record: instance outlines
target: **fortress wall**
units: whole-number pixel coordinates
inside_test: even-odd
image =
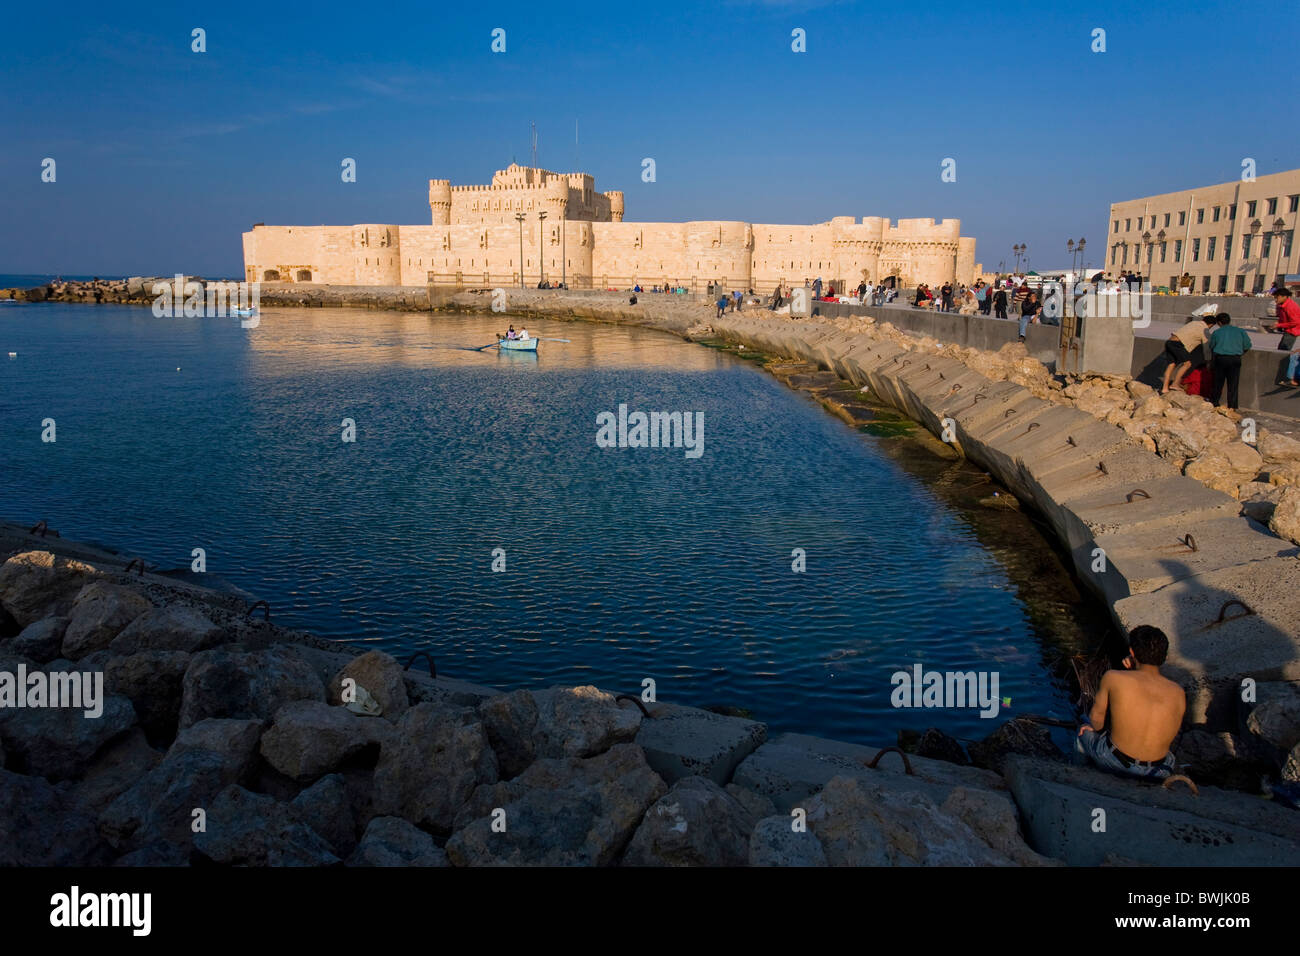
[[[422,286],[427,285],[429,272],[433,272],[444,281],[460,272],[463,282],[471,286],[486,283],[517,282],[520,257],[520,232],[518,224],[512,220],[508,223],[438,226],[405,226],[401,228],[401,285]],[[536,221],[523,231],[524,277],[532,274],[535,285],[538,259],[538,240]]]
[[[638,279],[645,285],[697,278],[706,281],[723,279],[739,288],[749,286],[751,228],[747,223],[714,221],[682,223],[593,223],[594,245],[592,268],[598,283],[602,276],[623,281]]]
[[[352,226],[258,226],[242,235],[246,281],[303,281],[321,283],[352,284],[356,278],[352,254]]]
[[[401,256],[399,227],[394,224],[361,224],[352,227],[352,257],[355,276],[354,283],[361,285],[399,285],[401,280]]]
[[[825,283],[838,276],[839,267],[835,259],[833,244],[833,226],[829,223],[813,225],[753,224],[752,270],[755,290],[765,292],[770,291],[778,283],[801,286],[806,278],[810,281],[821,275]]]

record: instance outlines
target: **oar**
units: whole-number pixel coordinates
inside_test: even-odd
[[[560,338],[538,338],[537,341],[547,341],[569,343],[571,340]]]
[[[491,347],[499,347],[499,342],[495,342],[479,347],[474,347],[467,349],[474,351],[481,351]]]

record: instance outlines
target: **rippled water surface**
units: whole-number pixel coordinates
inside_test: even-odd
[[[228,319],[157,319],[146,308],[11,304],[0,309],[0,365],[0,516],[20,523],[45,518],[66,537],[100,542],[167,567],[188,567],[191,548],[206,548],[209,572],[269,600],[277,623],[391,651],[429,648],[445,674],[503,687],[586,682],[629,692],[654,677],[660,700],[744,707],[773,727],[867,742],[891,742],[898,727],[938,726],[970,738],[994,727],[971,711],[898,711],[890,707],[890,674],[919,662],[929,669],[996,671],[1011,713],[1063,711],[1064,693],[1049,677],[1040,642],[1005,573],[956,514],[859,434],[748,362],[653,331],[558,321],[530,324],[531,333],[573,340],[542,343],[539,357],[464,350],[493,341],[502,319],[339,310],[268,310],[255,330]],[[634,409],[704,413],[704,455],[695,461],[674,449],[600,449],[595,444],[596,416],[623,403]],[[57,442],[41,443],[44,418],[56,419]],[[794,548],[806,549],[807,572],[791,572]],[[356,442],[341,441],[343,418],[356,422]],[[506,552],[506,572],[490,570],[498,547]]]

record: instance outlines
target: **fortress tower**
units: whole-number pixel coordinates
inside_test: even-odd
[[[452,198],[450,180],[442,179],[430,179],[429,184],[429,200],[433,225],[447,225],[451,224]]]
[[[567,217],[569,198],[569,185],[565,178],[555,177],[547,180],[544,185],[544,208],[552,222],[559,222]]]
[[[603,194],[608,198],[610,206],[610,216],[612,222],[622,222],[624,213],[624,195],[622,191],[609,191]]]

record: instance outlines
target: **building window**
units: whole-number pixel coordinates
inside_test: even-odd
[[[1220,221],[1221,207],[1215,206],[1213,210],[1212,222],[1216,222]]]
[[[1289,197],[1289,210],[1287,211],[1294,213],[1300,210],[1300,195],[1293,195]]]
[[[1171,214],[1167,212],[1164,216],[1164,226],[1166,227],[1170,226],[1171,220]]]
[[[1163,242],[1160,245],[1160,262],[1163,263],[1166,261],[1167,247],[1167,243]]]
[[[1204,219],[1204,207],[1196,211],[1197,215],[1196,220],[1197,224],[1203,223]]]
[[[1262,237],[1261,256],[1265,258],[1269,257],[1271,253],[1272,239],[1273,237],[1271,232],[1265,232]]]
[[[1229,211],[1228,220],[1235,220],[1237,212],[1237,205],[1234,203],[1229,206]]]
[[[1217,237],[1212,236],[1208,238],[1207,251],[1207,261],[1213,261],[1216,247]]]
[[[1183,240],[1176,240],[1174,252],[1175,260],[1181,262],[1183,257],[1182,246],[1183,248]]]
[[[1246,259],[1250,257],[1250,252],[1253,236],[1248,234],[1243,236],[1242,253],[1242,258]]]
[[[1202,277],[1202,292],[1207,293],[1210,291],[1211,277],[1212,276],[1206,275]]]
[[[1113,267],[1116,263],[1117,255],[1118,252],[1117,247],[1113,247],[1112,250],[1110,263]]]
[[[1246,213],[1248,217],[1254,217],[1256,214],[1257,201],[1249,201],[1247,204],[1247,213]]]
[[[1113,232],[1118,234],[1119,228],[1119,221],[1114,219],[1113,226]]]
[[[1186,224],[1186,211],[1180,211],[1178,225],[1182,226]]]
[[[1220,275],[1218,281],[1218,286],[1217,291],[1220,293],[1226,293],[1228,285],[1228,275]]]
[[[1192,240],[1192,261],[1195,262],[1199,261],[1200,255],[1200,245],[1201,241],[1198,237]]]
[[[1131,231],[1131,219],[1126,217],[1125,224],[1125,232]]]
[[[1267,200],[1267,215],[1276,215],[1278,202],[1277,198],[1271,198]]]
[[[1282,258],[1289,260],[1292,252],[1292,245],[1294,230],[1288,230],[1283,237],[1283,241]]]
[[[1245,279],[1244,275],[1238,275],[1235,279],[1235,287],[1234,291],[1239,292],[1244,292],[1244,287]]]
[[[1231,235],[1229,235],[1224,237],[1223,252],[1223,258],[1225,262],[1229,262],[1231,259]]]

